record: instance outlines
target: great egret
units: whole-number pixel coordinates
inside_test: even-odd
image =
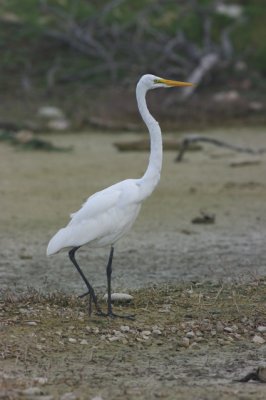
[[[88,290],[86,294],[90,294],[90,299],[89,314],[91,314],[91,305],[93,301],[99,315],[115,317],[120,315],[114,314],[112,310],[111,295],[111,285],[112,261],[114,250],[114,244],[125,234],[130,230],[138,215],[143,201],[152,193],[159,181],[162,164],[162,140],[160,127],[157,121],[153,117],[148,110],[145,97],[148,90],[164,87],[180,87],[191,86],[191,83],[168,80],[149,74],[145,74],[139,81],[136,88],[136,95],[139,111],[149,131],[150,137],[150,156],[147,169],[143,177],[136,179],[126,179],[90,196],[78,212],[71,214],[71,220],[67,226],[61,229],[53,236],[48,245],[47,252],[48,256],[53,255],[63,249],[70,248],[69,253],[69,257],[81,276]],[[93,288],[85,276],[77,262],[75,256],[76,251],[85,244],[91,247],[96,247],[111,246],[109,258],[106,270],[107,274],[108,299],[107,314],[103,313],[100,308]],[[131,316],[119,316],[127,318]]]

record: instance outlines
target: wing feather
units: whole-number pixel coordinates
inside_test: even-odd
[[[70,215],[71,219],[69,223],[70,226],[82,222],[91,218],[95,218],[99,215],[107,211],[115,205],[120,197],[121,191],[117,189],[111,189],[111,187],[96,193],[89,197],[86,202],[82,205],[81,209],[75,212]]]

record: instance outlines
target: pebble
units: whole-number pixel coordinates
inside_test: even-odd
[[[43,392],[42,391],[39,387],[29,387],[31,388],[24,389],[22,392],[22,394],[27,395],[25,396],[30,396],[39,395]]]
[[[80,344],[83,345],[87,345],[88,343],[86,339],[84,339],[80,341]]]
[[[190,331],[186,333],[186,337],[189,338],[194,338],[195,336],[194,332],[192,331]]]
[[[196,332],[196,336],[199,337],[203,336],[203,333],[201,331],[197,330]]]
[[[67,340],[71,343],[77,343],[77,340],[74,338],[70,338]]]
[[[151,337],[150,336],[144,335],[142,335],[142,339],[147,340]]]
[[[36,326],[37,324],[37,322],[33,321],[30,321],[26,322],[26,324],[32,326]]]
[[[72,392],[68,392],[64,394],[60,397],[60,400],[76,400],[77,398],[76,394]]]
[[[126,333],[130,331],[130,330],[129,326],[125,325],[121,325],[123,326],[120,326],[120,331],[124,333]]]
[[[186,348],[188,348],[190,344],[190,342],[189,338],[185,337],[183,339],[182,337],[181,344],[180,342],[181,346],[182,346]]]
[[[195,349],[200,349],[201,348],[199,344],[195,342],[193,342],[190,346],[190,348]]]
[[[155,337],[157,337],[161,335],[163,333],[158,329],[154,329],[152,332],[152,336]]]
[[[253,342],[257,344],[264,344],[265,342],[265,341],[261,336],[257,335],[255,335],[252,339]]]
[[[145,330],[141,332],[142,337],[143,336],[147,336],[151,335],[151,331],[147,330]]]
[[[266,326],[258,326],[257,329],[258,332],[262,333],[266,333]]]
[[[34,382],[41,384],[39,385],[45,385],[43,384],[47,383],[48,379],[45,377],[35,377],[34,380]]]
[[[233,331],[234,330],[230,327],[224,327],[223,330],[228,333],[232,333]]]
[[[111,301],[114,303],[129,303],[133,300],[133,296],[130,295],[125,293],[112,293],[111,297]],[[106,302],[108,297],[106,293],[103,298]]]
[[[118,341],[124,338],[124,335],[119,332],[119,334],[113,335],[108,336],[107,334],[107,336],[109,341],[111,342]]]
[[[235,333],[234,336],[236,339],[240,340],[242,338],[241,334]]]

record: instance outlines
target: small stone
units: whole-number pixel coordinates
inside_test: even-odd
[[[76,394],[72,392],[70,392],[63,394],[60,398],[60,400],[76,400],[77,398]]]
[[[197,337],[199,337],[203,336],[203,333],[200,331],[198,330],[195,332]]]
[[[224,327],[224,331],[228,333],[232,333],[233,331],[234,330],[230,327]]]
[[[182,337],[181,344],[180,342],[181,346],[182,346],[186,348],[188,348],[190,344],[190,342],[189,338],[185,337],[183,339]]]
[[[195,349],[200,349],[201,348],[199,344],[195,342],[193,342],[190,346],[190,348]]]
[[[118,341],[120,340],[120,337],[118,336],[111,336],[107,339],[111,342]]]
[[[42,394],[42,390],[40,388],[36,387],[32,387],[22,390],[22,394],[26,395],[27,396],[31,396],[38,395]]]
[[[112,303],[129,303],[133,300],[133,296],[130,295],[125,293],[112,293],[111,298]],[[106,302],[108,297],[106,293],[103,298]]]
[[[192,331],[190,331],[186,333],[186,337],[189,338],[194,338],[195,337],[195,333]]]
[[[120,327],[120,331],[124,333],[126,333],[130,331],[130,330],[129,326],[124,325],[126,326],[123,325],[121,326]]]
[[[80,344],[83,345],[88,345],[88,343],[86,339],[84,339],[80,341]]]
[[[262,333],[266,333],[266,326],[258,326],[257,329],[258,332]]]
[[[35,377],[34,380],[34,382],[41,384],[39,385],[45,385],[43,384],[47,383],[48,379],[45,377]]]
[[[144,335],[143,334],[142,339],[147,340],[151,337],[149,336]]]
[[[241,334],[235,333],[234,336],[236,339],[240,340],[242,338]]]
[[[152,336],[155,337],[157,337],[161,335],[162,334],[161,330],[157,329],[154,329],[152,332]]]
[[[257,344],[264,344],[265,342],[265,341],[261,336],[257,335],[255,335],[252,339],[253,342]]]
[[[77,340],[74,338],[70,338],[67,340],[71,343],[77,343]]]
[[[26,322],[26,324],[32,326],[36,326],[37,324],[37,322],[33,321],[30,321]]]
[[[145,330],[141,332],[142,337],[143,336],[147,336],[151,335],[151,331]]]

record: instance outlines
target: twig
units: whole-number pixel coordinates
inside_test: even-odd
[[[243,147],[235,145],[230,144],[221,140],[203,136],[197,135],[190,135],[185,137],[181,143],[180,149],[175,160],[177,162],[181,162],[183,158],[185,152],[188,148],[191,143],[199,142],[203,142],[210,143],[217,146],[230,149],[239,152],[246,153],[254,155],[257,155],[262,154],[266,152],[266,148],[257,149],[253,149],[248,147]]]

